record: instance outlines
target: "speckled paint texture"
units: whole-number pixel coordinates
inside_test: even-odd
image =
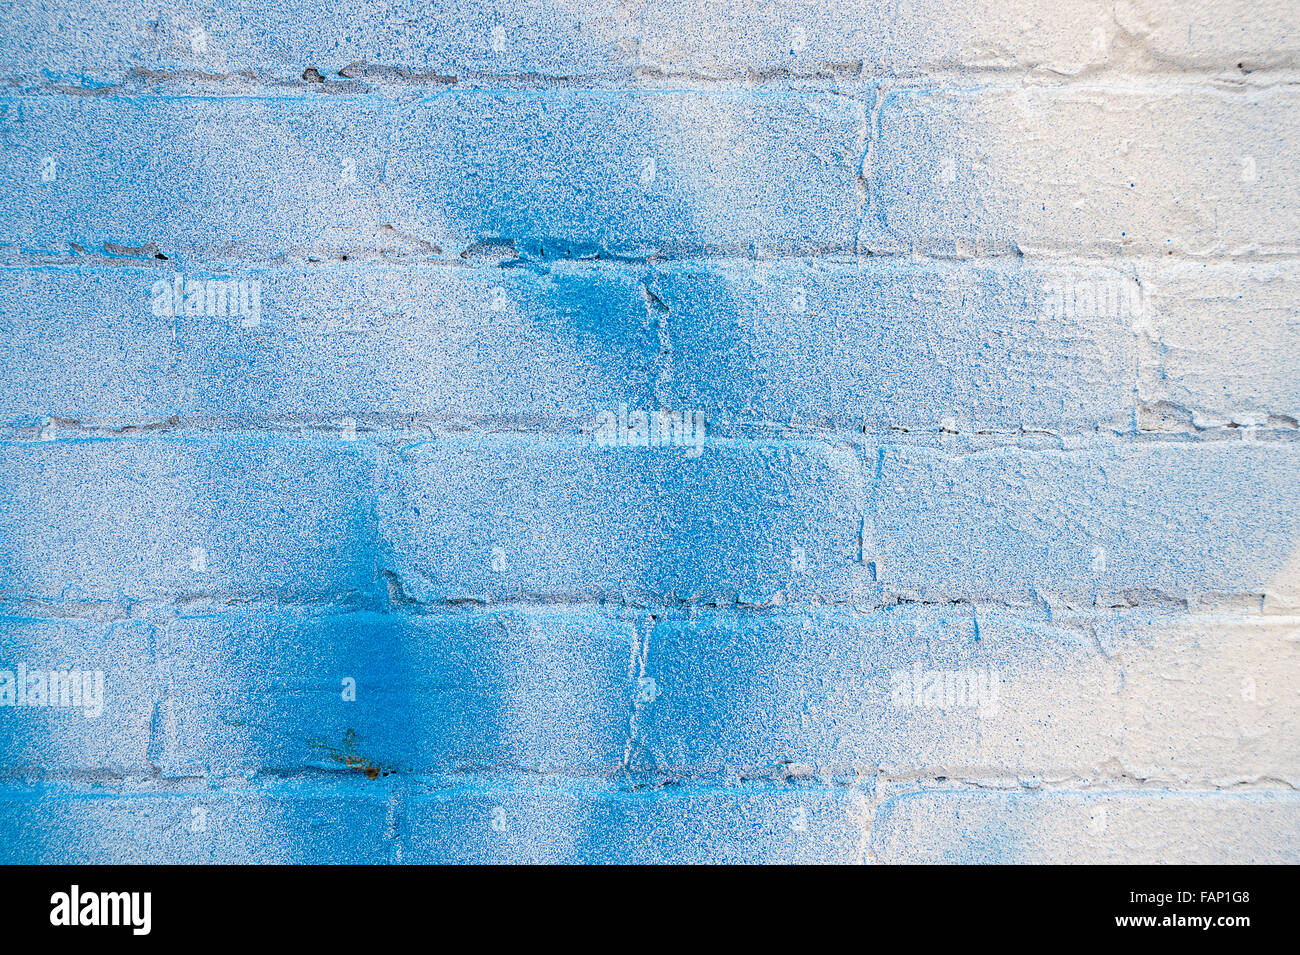
[[[729,0],[547,0],[457,4],[273,0],[4,2],[0,9],[0,862],[1300,862],[1300,8],[1287,0],[733,2]]]

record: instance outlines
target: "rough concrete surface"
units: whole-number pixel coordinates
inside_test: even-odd
[[[968,0],[622,0],[516,0],[448,5],[389,0],[97,0],[0,3],[0,862],[1300,862],[1300,9],[1294,0]]]

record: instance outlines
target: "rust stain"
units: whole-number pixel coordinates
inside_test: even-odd
[[[348,767],[362,772],[371,780],[392,775],[397,772],[356,753],[355,748],[355,742],[356,734],[354,729],[348,729],[344,736],[342,748],[325,743],[314,744],[329,753],[332,759]]]

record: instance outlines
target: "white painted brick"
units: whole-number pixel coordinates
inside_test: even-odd
[[[1184,864],[1277,864],[1293,858],[1296,852],[1296,818],[1300,807],[1293,793],[1228,793],[1138,792],[1069,794],[1049,791],[1040,793],[919,793],[898,797],[878,809],[870,840],[875,859],[890,863]]]
[[[1141,90],[1102,86],[1072,91],[1046,88],[906,91],[886,95],[880,108],[876,147],[866,170],[873,195],[861,238],[866,249],[956,253],[988,252],[1197,255],[1294,252],[1300,208],[1291,156],[1297,151],[1297,98],[1288,91]]]

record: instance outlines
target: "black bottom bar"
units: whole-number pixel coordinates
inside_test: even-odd
[[[496,940],[520,932],[538,942],[539,932],[577,938],[613,919],[635,935],[639,923],[648,943],[682,937],[687,925],[703,924],[730,935],[835,930],[868,941],[880,941],[882,932],[901,932],[916,939],[945,937],[954,942],[1137,939],[1166,939],[1179,945],[1198,937],[1222,946],[1289,936],[1292,871],[1285,868],[1199,867],[887,868],[791,875],[780,873],[707,873],[707,884],[692,885],[696,872],[608,871],[591,880],[588,873],[548,872],[539,884],[536,873],[475,870],[433,872],[417,868],[241,867],[14,867],[0,870],[0,902],[7,941],[75,934],[83,943],[95,935],[134,940],[277,943],[396,941],[414,932],[443,934],[451,923],[460,923],[473,935]]]

